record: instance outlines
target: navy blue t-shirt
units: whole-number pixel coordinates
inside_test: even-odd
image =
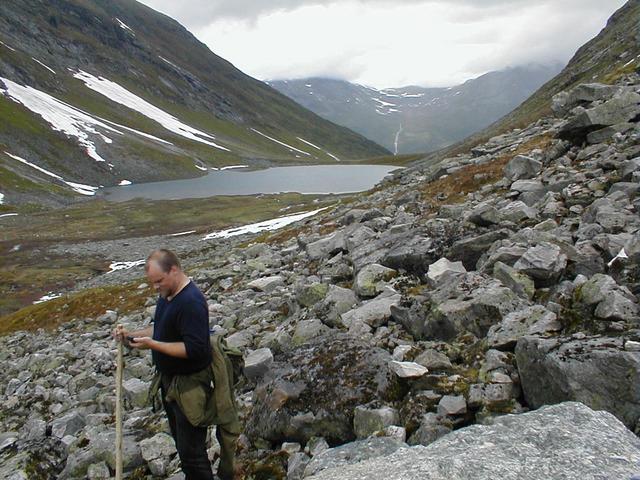
[[[162,297],[158,298],[154,319],[153,339],[164,342],[184,342],[188,359],[184,359],[167,355],[153,350],[152,355],[153,363],[160,372],[168,374],[185,374],[197,372],[208,366],[212,362],[212,357],[209,336],[209,318],[207,302],[203,294],[192,281],[170,301]]]

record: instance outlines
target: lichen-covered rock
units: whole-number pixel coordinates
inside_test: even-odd
[[[333,332],[317,338],[308,343],[283,354],[272,367],[273,379],[259,386],[255,392],[254,406],[245,430],[250,438],[262,438],[273,442],[294,441],[305,442],[313,436],[322,436],[332,444],[341,443],[354,439],[353,420],[355,407],[377,400],[396,400],[404,393],[398,379],[386,367],[391,358],[387,351],[371,347],[366,343],[347,335]]]
[[[629,478],[638,471],[637,463],[640,459],[640,440],[608,412],[594,411],[579,403],[565,403],[558,405],[547,406],[536,411],[522,414],[501,416],[493,419],[491,425],[475,425],[454,431],[426,447],[419,446],[401,449],[391,454],[345,466],[335,466],[313,475],[309,480],[357,480],[377,477],[384,471],[384,478],[390,480],[417,480],[427,478],[431,480],[493,480],[500,478],[507,480],[525,479],[538,480],[558,479],[575,480],[603,478]]]
[[[547,404],[551,404],[571,400],[579,401],[593,408],[604,409],[612,413],[633,430],[640,419],[640,393],[636,387],[640,382],[640,352],[625,351],[622,338],[593,337],[584,339],[575,339],[571,337],[559,337],[546,339],[533,336],[526,336],[519,339],[515,350],[522,388],[527,403],[534,408]]]
[[[406,448],[405,444],[395,439],[385,437],[369,438],[349,443],[326,451],[322,454],[312,459],[305,469],[303,478],[307,478],[325,470],[331,468],[331,469],[364,461],[371,458],[376,458],[383,457],[392,453],[401,448]]]
[[[383,288],[387,282],[397,275],[396,271],[378,264],[370,264],[361,269],[356,276],[354,288],[356,293],[361,297],[374,297],[382,292]]]

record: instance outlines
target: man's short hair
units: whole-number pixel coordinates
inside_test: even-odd
[[[181,271],[181,265],[179,260],[177,256],[173,251],[166,249],[157,249],[152,251],[149,255],[146,260],[145,266],[145,270],[148,270],[150,261],[155,261],[164,273],[168,273],[174,265]]]

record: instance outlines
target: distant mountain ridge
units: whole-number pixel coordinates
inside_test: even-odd
[[[69,184],[81,184],[85,194],[100,185],[114,185],[124,181],[139,182],[200,175],[208,167],[240,164],[257,165],[297,163],[331,163],[388,154],[385,149],[353,132],[322,119],[218,57],[177,22],[133,0],[5,0],[0,3],[0,125],[0,188],[6,204],[37,200],[70,201],[77,192]]]
[[[512,110],[540,86],[560,71],[561,65],[546,66],[532,65],[524,67],[517,67],[495,72],[491,72],[454,87],[444,88],[428,88],[413,86],[399,88],[379,89],[335,79],[311,78],[296,80],[274,80],[267,83],[305,107],[326,119],[349,128],[380,144],[396,154],[434,151],[460,140],[490,124]]]

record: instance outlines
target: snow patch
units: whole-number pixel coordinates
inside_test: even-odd
[[[415,98],[424,97],[425,95],[425,93],[414,94],[404,93],[403,92],[402,97],[407,98]]]
[[[0,218],[7,217],[16,216],[20,214],[16,213],[8,213],[6,214],[0,214]]]
[[[62,296],[62,295],[63,294],[50,292],[49,294],[43,296],[38,300],[34,301],[33,304],[37,304],[45,302],[54,299],[58,298]]]
[[[171,234],[169,236],[175,237],[180,236],[188,235],[189,234],[196,233],[196,230],[190,230],[192,231],[188,231]]]
[[[105,274],[108,274],[119,270],[123,270],[128,269],[145,264],[146,260],[142,260],[132,261],[126,262],[128,261],[118,262],[112,262],[109,266],[110,270]]]
[[[218,238],[227,238],[252,233],[258,233],[264,231],[271,231],[279,229],[306,218],[313,216],[327,208],[328,207],[326,207],[308,212],[303,212],[277,218],[256,223],[219,231],[207,235],[201,240],[208,240]]]
[[[0,193],[0,204],[1,206],[4,202],[4,196],[6,196],[2,193]]]
[[[310,142],[300,137],[295,137],[299,140],[321,151],[325,153],[336,160],[337,162],[341,161],[338,157]]]
[[[201,165],[195,164],[194,166],[198,169],[202,171],[208,171],[208,168],[200,166]]]
[[[292,146],[278,140],[263,133],[253,128],[250,129],[262,136],[267,138],[275,142],[292,150],[296,151],[305,155],[310,156],[310,154],[309,153],[298,149]]]
[[[136,111],[157,122],[167,130],[194,141],[202,143],[226,151],[231,151],[227,148],[217,144],[210,140],[215,140],[215,137],[183,123],[173,116],[127,90],[118,84],[103,77],[96,77],[86,72],[79,70],[73,77],[84,82],[87,87],[101,94],[113,101]]]
[[[56,74],[56,72],[52,69],[40,61],[33,57],[31,57],[34,61],[42,66],[54,74]]]
[[[14,52],[16,52],[16,50],[10,46],[5,43],[1,41],[0,40],[0,45],[2,45],[10,50]]]
[[[129,32],[130,33],[135,36],[135,34],[133,30],[118,18],[116,17],[115,19],[118,23],[120,27],[124,30]]]
[[[124,186],[131,185],[132,183],[131,181],[124,179],[120,181],[118,185],[120,186]]]
[[[28,161],[22,158],[5,151],[4,153],[10,157],[39,171],[66,184],[78,193],[89,196],[93,196],[98,189],[98,187],[91,186],[77,183],[65,181],[62,177]]]
[[[394,107],[398,105],[390,103],[389,103],[374,97],[371,97],[371,99],[379,103],[383,107],[387,106]]]
[[[2,77],[0,78],[7,88],[3,92],[4,94],[40,116],[51,125],[53,130],[62,132],[71,137],[77,138],[80,145],[84,147],[89,156],[99,162],[106,162],[103,158],[98,155],[94,143],[89,140],[88,134],[98,135],[106,144],[112,141],[94,127],[99,127],[114,133],[121,134],[123,133],[103,122],[96,119],[88,114],[69,105],[41,91],[28,86],[23,86]]]
[[[179,69],[179,67],[167,59],[159,55],[157,56],[163,61],[177,69]]]
[[[228,166],[220,167],[219,170],[221,171],[235,169],[248,168],[248,165],[230,165],[232,166]]]

